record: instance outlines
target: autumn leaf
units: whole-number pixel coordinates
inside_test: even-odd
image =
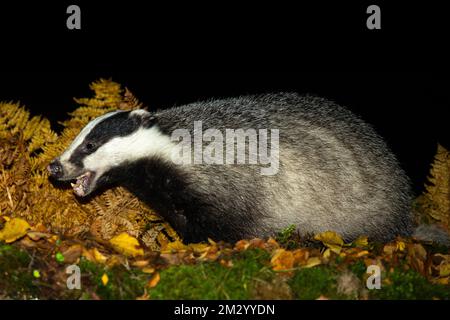
[[[273,238],[271,237],[267,240],[266,245],[266,249],[271,250],[278,249],[280,247],[279,243]]]
[[[157,271],[157,273],[155,273],[149,281],[147,285],[150,288],[154,288],[159,283],[160,279],[160,275]]]
[[[293,251],[294,261],[294,265],[305,265],[309,257],[309,251],[306,249],[297,249]]]
[[[356,247],[364,247],[368,246],[368,237],[364,236],[360,236],[355,240],[351,243]]]
[[[182,243],[182,242],[178,240],[176,241],[175,241],[167,243],[161,251],[163,253],[167,253],[182,252],[187,250],[188,248],[188,246]]]
[[[406,245],[404,241],[400,240],[397,240],[396,243],[396,250],[401,252],[405,250]]]
[[[211,246],[207,244],[203,243],[196,243],[194,244],[189,244],[189,246],[188,247],[194,251],[196,253],[203,253],[208,251]]]
[[[294,264],[295,261],[294,256],[292,251],[288,251],[284,249],[276,249],[271,260],[272,267],[274,271],[283,271],[288,270],[293,268]]]
[[[234,249],[238,251],[243,251],[248,250],[246,249],[250,246],[250,242],[247,240],[241,240],[237,242],[236,243]]]
[[[36,231],[29,231],[27,234],[27,235],[31,240],[36,241],[37,241],[44,238],[49,238],[53,235],[50,234]]]
[[[383,252],[389,255],[392,255],[397,249],[397,244],[393,243],[390,243],[386,244],[383,248]]]
[[[341,250],[344,243],[343,239],[336,233],[331,231],[326,231],[315,236],[314,239],[320,241],[327,247],[332,251],[338,254],[339,254]]]
[[[138,260],[133,262],[132,261],[132,266],[138,267],[139,268],[143,268],[148,266],[149,264],[149,260]]]
[[[146,273],[151,274],[155,272],[155,268],[151,267],[144,267],[142,270],[142,272]]]
[[[119,235],[114,237],[109,241],[115,250],[127,256],[132,256],[132,257],[144,255],[144,250],[141,248],[137,239],[131,236],[126,233],[122,233]]]
[[[26,235],[28,230],[31,228],[29,224],[24,220],[20,218],[13,218],[6,222],[4,227],[0,232],[0,241],[5,241],[6,243],[10,243],[16,241],[16,240],[21,238]]]
[[[331,251],[328,247],[323,253],[323,257],[327,259],[331,256]]]
[[[311,268],[315,266],[320,265],[322,263],[320,258],[316,257],[312,257],[308,259],[306,265],[305,264],[304,268]]]
[[[105,273],[104,273],[101,278],[102,283],[105,287],[108,283],[109,281],[109,278],[107,274]]]
[[[96,262],[101,263],[105,263],[107,259],[107,257],[102,254],[97,248],[93,248],[92,251],[93,256]]]
[[[434,259],[439,258],[440,261],[438,267],[437,265],[437,269],[439,272],[439,276],[442,277],[446,277],[450,276],[450,255],[439,254],[435,254],[434,257],[436,258]]]
[[[70,246],[69,248],[62,252],[62,256],[63,255],[65,259],[63,260],[67,263],[73,263],[81,256],[83,251],[83,247],[81,245],[77,244]]]

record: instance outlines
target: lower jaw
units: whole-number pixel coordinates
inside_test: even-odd
[[[73,189],[73,190],[76,196],[77,195],[79,197],[84,197],[88,194],[87,193],[84,189]]]

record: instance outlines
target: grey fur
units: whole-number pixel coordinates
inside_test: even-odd
[[[205,164],[178,166],[158,158],[135,160],[117,166],[99,178],[98,184],[113,182],[124,185],[155,209],[179,231],[186,241],[197,241],[209,238],[231,241],[244,238],[272,236],[290,225],[296,225],[299,231],[304,234],[333,230],[340,233],[348,242],[363,234],[374,240],[388,241],[398,236],[409,236],[413,233],[412,216],[410,212],[411,194],[409,180],[382,138],[370,126],[348,110],[326,99],[289,93],[279,93],[206,101],[149,113],[143,111],[133,114],[133,121],[127,120],[130,133],[134,130],[134,125],[148,128],[157,126],[162,133],[170,136],[175,129],[193,129],[194,121],[202,121],[203,129],[279,129],[280,139],[279,151],[280,161],[278,174],[271,176],[260,175],[260,165],[209,165]],[[118,128],[119,115],[105,119],[101,135],[116,134],[110,127]],[[85,155],[81,152],[78,156],[77,175],[87,169],[80,166]],[[74,179],[72,175],[58,178]],[[102,161],[107,161],[106,155]]]
[[[202,102],[165,110],[155,114],[159,126],[168,134],[177,128],[192,128],[194,121],[203,121],[203,130],[210,128],[222,129],[229,128],[280,129],[280,172],[275,176],[261,176],[255,166],[194,165],[186,169],[193,191],[225,213],[235,215],[235,227],[250,214],[255,215],[242,236],[269,236],[292,224],[296,225],[301,233],[315,233],[331,230],[338,232],[348,241],[365,234],[374,240],[388,241],[399,235],[410,235],[413,229],[410,211],[411,195],[409,181],[393,154],[373,128],[348,110],[328,100],[311,96],[301,96],[289,93],[280,93]]]
[[[414,232],[413,235],[417,240],[432,242],[447,246],[450,246],[450,237],[448,233],[442,228],[434,224],[429,225],[423,224],[417,227]]]

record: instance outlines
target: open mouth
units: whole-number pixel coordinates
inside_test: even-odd
[[[90,188],[94,175],[94,173],[90,171],[89,171],[85,173],[76,178],[76,182],[75,183],[71,183],[72,189],[73,187],[74,192],[77,196],[82,197],[86,196],[89,192]]]

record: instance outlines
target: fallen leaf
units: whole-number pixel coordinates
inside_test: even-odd
[[[446,278],[440,278],[435,281],[437,284],[448,285],[449,283],[449,277],[444,277]]]
[[[368,255],[369,255],[369,251],[365,250],[359,252],[354,256],[358,258]]]
[[[237,242],[236,243],[234,249],[238,251],[243,251],[247,250],[248,246],[249,248],[250,242],[247,240],[241,240]]]
[[[394,243],[390,243],[386,244],[383,248],[383,252],[389,255],[392,255],[397,249],[397,245]]]
[[[196,253],[202,253],[208,251],[210,245],[203,243],[198,243],[196,244],[190,244],[188,247],[191,249]]]
[[[96,262],[93,254],[92,250],[89,250],[85,248],[83,248],[82,256],[88,260],[88,261],[92,262]]]
[[[398,240],[396,242],[396,250],[401,252],[404,251],[405,247],[406,247],[406,243],[404,241]]]
[[[77,244],[71,246],[70,247],[62,252],[62,254],[64,258],[64,262],[65,262],[70,264],[75,262],[81,256],[83,251],[83,247],[81,245]]]
[[[332,251],[338,254],[339,254],[341,250],[344,243],[343,239],[337,233],[330,231],[326,231],[315,236],[314,239],[320,241],[327,247]]]
[[[450,276],[450,263],[441,263],[439,266],[439,276],[444,277]]]
[[[309,257],[309,251],[306,249],[297,249],[292,252],[294,257],[294,265],[305,265]]]
[[[92,248],[94,249],[91,249],[95,262],[101,263],[102,264],[106,262],[107,261],[107,257],[100,252],[97,248]]]
[[[310,268],[321,264],[322,263],[320,259],[321,258],[316,257],[312,257],[308,259],[306,265],[305,264],[304,268]]]
[[[146,273],[151,274],[155,272],[155,268],[151,267],[146,267],[142,269],[142,272]]]
[[[278,271],[289,270],[293,268],[295,259],[293,254],[292,251],[288,251],[284,249],[276,249],[272,257],[271,262],[273,270]]]
[[[233,267],[234,264],[233,264],[232,260],[228,260],[222,259],[218,262],[223,266],[229,268]]]
[[[182,263],[182,259],[179,254],[163,253],[159,256],[168,264],[173,265],[178,265]]]
[[[6,243],[10,243],[15,241],[26,235],[27,231],[31,228],[29,224],[25,220],[18,218],[13,218],[6,222],[4,227],[0,232],[0,241],[5,241]]]
[[[148,290],[144,290],[144,294],[140,296],[137,297],[136,300],[150,300],[150,297],[147,291]]]
[[[356,247],[364,247],[368,246],[368,237],[364,236],[360,236],[355,240],[351,243]]]
[[[132,261],[132,266],[140,268],[143,268],[149,265],[149,260],[138,260],[133,262]]]
[[[265,242],[263,239],[256,238],[251,240],[250,239],[249,247],[252,248],[258,248],[262,249],[264,248],[266,243]]]
[[[105,287],[108,283],[109,281],[109,279],[106,273],[105,272],[101,278],[102,283]]]
[[[105,265],[110,268],[117,265],[123,265],[125,262],[125,257],[121,255],[112,255],[107,261]]]
[[[175,241],[167,243],[161,251],[163,253],[170,253],[186,251],[188,248],[188,246],[187,246],[180,241],[178,240],[176,241]]]
[[[137,256],[144,255],[144,250],[141,248],[137,239],[131,236],[126,233],[121,233],[120,235],[116,236],[109,240],[109,241],[115,250],[127,256],[131,256],[133,257]]]
[[[48,239],[48,238],[52,237],[52,235],[48,233],[41,232],[35,231],[29,231],[27,234],[27,235],[31,240],[36,241],[37,241],[44,238]]]
[[[50,231],[41,223],[38,223],[32,227],[32,231],[36,232],[47,233]]]
[[[271,237],[267,240],[266,245],[266,249],[269,250],[274,250],[279,248],[280,246],[276,240],[273,238]]]
[[[160,275],[157,271],[157,273],[155,273],[149,281],[147,286],[150,288],[154,288],[159,283],[160,279]]]

